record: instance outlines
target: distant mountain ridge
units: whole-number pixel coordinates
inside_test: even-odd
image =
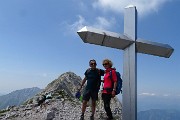
[[[152,109],[150,110],[149,110],[138,112],[138,120],[180,120],[180,111],[178,110],[168,110],[156,109]]]
[[[36,94],[41,91],[41,89],[37,87],[32,87],[34,88],[27,88],[19,90],[14,91],[8,94],[0,96],[0,109],[3,109],[7,107],[7,106],[11,106],[16,105],[16,106],[22,104],[22,103]]]

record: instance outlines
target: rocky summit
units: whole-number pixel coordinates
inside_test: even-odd
[[[0,111],[0,119],[5,120],[57,120],[80,120],[82,102],[79,99],[75,98],[75,94],[82,81],[81,77],[77,76],[75,73],[71,72],[66,72],[56,79],[47,85],[47,86],[44,90],[25,102],[25,103],[19,106],[10,106]],[[120,102],[116,97],[111,100],[111,108],[113,113],[114,119],[115,120],[121,120],[122,115],[121,114],[122,107]],[[97,102],[97,106],[95,116],[95,120],[105,120],[107,117],[104,110],[103,106],[103,102],[101,99],[101,92],[99,92],[99,99]],[[89,120],[91,113],[91,103],[89,100],[86,111],[85,116],[85,120]],[[43,102],[42,103],[44,97],[42,97],[46,95],[47,99]]]

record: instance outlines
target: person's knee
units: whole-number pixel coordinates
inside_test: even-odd
[[[94,100],[92,100],[92,105],[96,105],[96,101]]]
[[[83,100],[83,104],[86,105],[87,103],[87,101],[85,100]]]

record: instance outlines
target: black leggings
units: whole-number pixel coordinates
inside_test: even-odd
[[[111,94],[108,94],[102,93],[102,99],[104,102],[104,108],[108,117],[108,118],[112,119],[112,117],[113,119],[111,110],[110,106]]]

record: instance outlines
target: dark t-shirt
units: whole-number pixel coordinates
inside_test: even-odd
[[[98,86],[99,87],[101,83],[101,76],[105,75],[104,74],[104,70],[100,69],[93,69],[95,70],[91,69],[87,69],[85,73],[84,73],[86,77],[87,81],[86,91],[87,90],[99,90]]]

